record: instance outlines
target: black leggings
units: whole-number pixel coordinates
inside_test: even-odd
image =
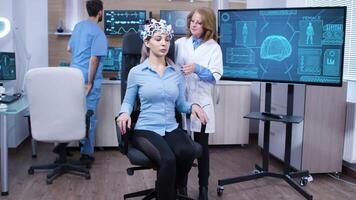
[[[157,180],[156,184],[157,200],[174,200],[176,197],[176,192],[175,188],[185,184],[185,180],[191,168],[194,159],[195,151],[191,140],[183,130],[179,129],[176,129],[171,132],[166,132],[166,136],[162,136],[154,132],[146,130],[135,130],[132,138],[133,144],[135,147],[142,151],[153,161],[157,168]]]
[[[208,186],[209,172],[209,150],[208,148],[209,134],[205,133],[200,133],[194,132],[194,141],[198,143],[202,146],[202,153],[201,157],[198,158],[198,170],[199,186],[202,187],[206,187]]]

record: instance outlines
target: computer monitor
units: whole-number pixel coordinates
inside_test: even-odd
[[[16,68],[15,57],[15,53],[13,52],[0,52],[0,81],[9,80],[15,80],[16,78]]]
[[[108,53],[104,60],[103,67],[103,71],[115,71],[117,72],[121,70],[122,54],[122,48],[116,47],[109,47],[108,49]]]
[[[141,25],[145,24],[146,16],[146,11],[144,10],[104,10],[104,26],[105,34],[108,35],[123,35],[128,32],[138,32],[140,25]]]
[[[219,42],[222,47],[224,68],[223,79],[243,81],[252,81],[275,82],[295,83],[319,85],[341,86],[342,82],[345,33],[346,11],[346,7],[316,7],[314,8],[289,8],[267,9],[223,10],[219,10],[219,28],[220,38]]]
[[[187,31],[186,23],[187,21],[187,16],[189,15],[190,11],[174,10],[160,10],[160,19],[163,19],[167,21],[167,23],[172,25],[174,32],[175,35],[185,35]]]

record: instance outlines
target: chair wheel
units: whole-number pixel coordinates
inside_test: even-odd
[[[223,194],[224,188],[223,186],[218,186],[217,188],[217,192],[218,196],[221,196]]]
[[[47,179],[46,182],[48,184],[52,184],[54,182],[51,180]]]
[[[85,178],[86,180],[90,180],[91,178],[90,174],[86,175]]]
[[[133,170],[129,168],[128,170],[127,168],[127,174],[131,176],[134,175],[134,170]]]
[[[33,175],[34,174],[34,170],[31,166],[28,170],[28,174],[31,175]]]
[[[305,186],[309,183],[307,182],[309,182],[307,177],[303,177],[300,179],[300,183],[299,181],[300,186],[304,187]]]

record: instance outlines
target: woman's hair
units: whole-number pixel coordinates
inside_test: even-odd
[[[143,42],[141,50],[141,54],[140,63],[143,63],[145,59],[149,57],[149,49]],[[150,21],[152,20],[149,19],[145,21],[145,25],[151,24],[150,23]],[[148,36],[142,40],[147,40],[147,41],[151,39],[151,36]],[[141,37],[143,37],[142,31],[146,31],[144,30],[145,29],[141,30]]]
[[[198,13],[201,15],[203,28],[203,33],[202,37],[204,41],[208,41],[210,39],[218,40],[218,36],[216,28],[216,17],[214,12],[211,8],[205,7],[201,7],[203,8],[199,8],[195,9],[191,12],[190,13],[187,18],[187,37],[191,37],[192,35],[191,31],[190,30],[190,24],[192,20],[193,15],[197,12]]]
[[[143,43],[141,50],[141,54],[140,63],[143,63],[146,59],[147,58],[149,57],[149,48]]]

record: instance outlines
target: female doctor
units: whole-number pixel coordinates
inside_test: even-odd
[[[200,135],[201,122],[196,118],[191,118],[191,129],[194,133],[194,140],[202,145],[203,149],[203,154],[198,160],[199,194],[199,200],[207,200],[209,171],[209,158],[208,141],[209,133],[215,133],[215,116],[212,95],[212,90],[215,83],[221,78],[223,71],[222,51],[219,45],[216,41],[218,37],[216,29],[216,19],[214,11],[209,8],[199,8],[192,11],[187,18],[187,36],[179,39],[175,43],[176,49],[175,56],[177,65],[182,67],[182,70],[186,78],[186,95],[187,101],[198,103],[204,110],[207,114],[208,118],[208,122],[206,128],[206,133]]]

